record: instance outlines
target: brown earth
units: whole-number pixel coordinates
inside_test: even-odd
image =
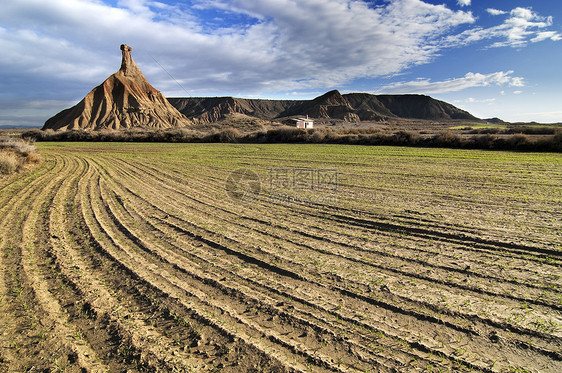
[[[343,95],[337,90],[333,90],[312,100],[279,100],[249,99],[229,97],[209,97],[169,98],[170,103],[183,114],[198,123],[207,124],[223,119],[232,114],[243,114],[261,119],[281,121],[289,117],[308,115],[322,121],[331,120],[349,122],[367,121],[372,122],[394,121],[404,119],[414,119],[440,121],[463,120],[480,121],[469,113],[447,103],[422,95],[374,95],[366,93],[351,93]]]
[[[164,128],[188,126],[192,123],[175,109],[159,91],[150,85],[134,61],[131,55],[132,48],[126,45],[121,45],[122,55],[122,61],[121,68],[88,94],[76,105],[59,113],[45,122],[43,129],[63,130],[80,129],[90,130],[113,129],[123,129],[135,127],[154,128]]]
[[[334,371],[338,372],[393,371],[525,371],[558,372],[562,369],[560,196],[561,174],[557,156],[540,160],[531,155],[485,152],[347,147],[300,146],[168,144],[51,144],[39,144],[45,160],[37,169],[0,182],[0,372],[25,371],[225,371]],[[312,165],[319,170],[340,169],[337,190],[276,188],[265,178],[273,170],[305,170]],[[249,167],[262,177],[263,191],[248,195],[249,200],[229,199],[224,188],[234,168]]]

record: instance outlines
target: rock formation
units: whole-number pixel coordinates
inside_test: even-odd
[[[120,69],[85,96],[83,100],[73,107],[62,111],[45,122],[43,129],[67,130],[74,129],[96,130],[105,129],[118,129],[138,127],[149,128],[165,128],[186,126],[193,123],[171,105],[161,92],[150,85],[132,58],[131,53],[132,48],[124,44],[121,45],[122,61]]]
[[[334,119],[343,119],[350,116],[347,115],[355,110],[350,106],[349,102],[336,90],[332,90],[310,101],[306,101],[299,106],[292,108],[285,112],[280,114],[281,116],[294,115],[307,115],[313,118]]]
[[[268,120],[277,120],[289,117],[308,115],[313,118],[336,119],[350,122],[365,121],[382,121],[397,118],[409,118],[431,120],[453,120],[458,119],[479,120],[469,113],[445,102],[422,95],[374,95],[366,93],[351,93],[342,95],[336,89],[311,100],[276,100],[248,99],[228,97],[191,98],[169,98],[170,103],[186,116],[197,123],[210,123],[223,119],[232,114],[242,114]]]

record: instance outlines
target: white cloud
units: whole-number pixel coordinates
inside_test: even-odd
[[[535,12],[530,8],[518,7],[510,11],[508,16],[501,25],[485,28],[478,27],[468,30],[456,35],[450,35],[444,39],[444,44],[452,47],[460,45],[467,45],[476,42],[489,39],[501,39],[489,45],[491,47],[524,47],[530,42],[538,42],[546,40],[558,41],[562,39],[562,34],[555,31],[544,31],[545,28],[552,26],[553,20],[552,16],[544,17]],[[491,8],[486,10],[491,14],[496,15],[508,14],[508,13]]]
[[[119,0],[118,5],[123,8],[126,8],[134,14],[147,18],[151,18],[155,16],[155,14],[150,8],[146,1],[142,0]]]
[[[97,82],[118,68],[120,56],[118,47],[123,41],[133,46],[133,56],[157,87],[168,93],[185,94],[149,56],[154,56],[189,91],[202,92],[230,91],[263,92],[337,86],[356,79],[400,73],[411,66],[431,62],[445,47],[453,47],[484,39],[502,39],[493,46],[521,44],[562,38],[558,32],[544,29],[553,23],[551,18],[541,17],[528,8],[515,8],[503,25],[490,29],[474,28],[457,35],[450,35],[457,27],[470,25],[476,21],[470,12],[454,11],[443,5],[432,5],[419,0],[391,0],[384,5],[373,6],[361,0],[197,0],[189,7],[180,2],[172,5],[146,0],[119,0],[115,7],[98,0],[20,0],[4,5],[0,16],[0,72],[0,79],[6,76],[19,76],[22,80],[32,76],[54,80]],[[198,17],[197,11],[211,11],[224,18],[210,28],[209,20]],[[469,6],[470,1],[465,0],[458,2]]]
[[[498,15],[503,15],[508,13],[505,11],[500,10],[492,8],[487,8],[486,10],[489,14],[497,16]]]
[[[525,86],[524,81],[525,80],[521,77],[513,77],[509,82],[509,86],[517,87],[521,87]]]
[[[438,51],[438,40],[443,33],[458,25],[473,22],[473,17],[469,13],[452,11],[443,6],[434,6],[418,0],[395,0],[385,7],[370,8],[364,1],[350,1],[330,0],[326,1],[266,0],[258,2],[247,0],[221,1],[217,0],[203,4],[252,15],[257,15],[270,28],[272,56],[277,55],[278,68],[277,73],[293,74],[298,71],[306,74],[306,78],[313,78],[302,82],[301,87],[320,85],[335,85],[358,77],[382,75],[396,73],[411,65],[424,63],[432,59]],[[263,33],[258,33],[257,38],[262,37]]]
[[[502,85],[515,86],[519,87],[524,85],[522,77],[512,77],[513,71],[497,72],[489,74],[482,74],[469,72],[463,77],[437,82],[433,82],[428,79],[419,79],[414,81],[394,83],[380,88],[377,92],[386,93],[413,93],[430,94],[459,91],[469,88],[476,87],[481,87],[493,85],[502,86]]]
[[[459,6],[470,6],[471,4],[471,0],[459,0],[457,1]]]
[[[495,102],[496,100],[495,98],[483,99],[476,99],[472,97],[470,97],[464,100],[456,100],[452,101],[456,104],[469,103],[469,104],[476,103],[484,103],[491,104]]]
[[[515,90],[517,91],[513,91],[513,94],[518,95],[522,94],[523,92],[519,90]]]
[[[20,0],[3,6],[0,16],[0,47],[4,53],[0,58],[0,71],[26,79],[30,76],[48,77],[60,84],[60,80],[98,82],[118,68],[120,56],[118,46],[125,42],[133,47],[133,56],[154,84],[166,93],[171,92],[186,95],[151,59],[151,54],[188,90],[196,92],[233,90],[251,92],[273,91],[336,86],[359,78],[398,73],[411,66],[429,62],[439,54],[442,37],[460,25],[472,24],[475,20],[471,13],[451,10],[444,5],[432,5],[419,0],[393,0],[382,6],[374,6],[362,0],[228,0],[193,0],[194,8],[180,4],[173,6],[146,0],[119,0],[115,7],[98,0]],[[216,13],[225,19],[211,28],[206,25],[210,20],[197,18],[197,10]]]
[[[562,40],[562,35],[556,32],[552,31],[546,31],[544,32],[538,32],[536,37],[533,38],[529,41],[534,42],[538,42],[549,39],[556,41]]]

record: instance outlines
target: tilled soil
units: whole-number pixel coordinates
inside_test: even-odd
[[[560,156],[538,157],[487,152],[419,150],[390,151],[385,148],[303,146],[158,144],[65,144],[40,144],[44,162],[32,171],[0,180],[0,371],[225,371],[339,371],[343,372],[388,371],[505,371],[562,372],[561,220],[562,162]],[[281,188],[269,179],[273,170],[295,175],[295,169],[318,172],[338,170],[337,185],[287,184]],[[229,173],[242,167],[261,176],[261,190],[250,189],[243,199],[227,194]]]

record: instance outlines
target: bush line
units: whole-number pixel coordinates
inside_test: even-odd
[[[546,131],[529,129],[529,134],[521,133],[527,130],[517,131],[513,129],[503,130],[494,129],[478,130],[474,133],[462,135],[447,130],[434,134],[426,134],[414,131],[402,130],[394,132],[373,128],[326,128],[302,129],[294,127],[283,126],[249,132],[244,132],[232,127],[210,132],[203,132],[186,128],[162,129],[141,129],[86,131],[82,130],[56,131],[31,130],[23,133],[21,138],[39,141],[82,141],[105,142],[182,142],[267,143],[315,143],[334,144],[430,147],[544,152],[562,152],[562,129],[550,129]],[[488,133],[493,130],[498,133]]]

